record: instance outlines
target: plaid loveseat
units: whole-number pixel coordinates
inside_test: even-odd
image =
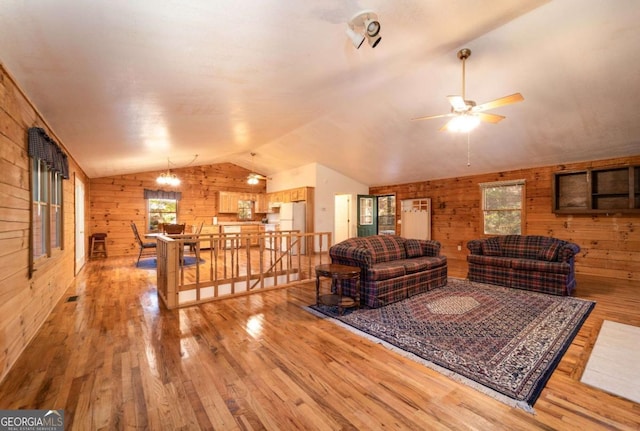
[[[332,246],[329,251],[333,263],[361,267],[360,288],[361,303],[372,308],[377,308],[435,288],[444,286],[447,282],[447,257],[439,254],[441,245],[438,241],[428,240],[407,239],[393,235],[374,235],[374,236],[350,238]],[[355,296],[356,282],[344,281],[343,294]]]
[[[550,237],[530,235],[507,235],[497,237],[468,241],[467,246],[471,253],[467,258],[469,268],[468,275],[469,280],[479,282],[529,290],[558,295],[571,295],[576,285],[574,264],[575,256],[581,249],[577,244]]]

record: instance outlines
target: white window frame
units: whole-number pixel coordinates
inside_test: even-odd
[[[482,227],[482,231],[484,235],[496,235],[525,234],[525,213],[526,191],[526,183],[524,179],[514,180],[480,183],[481,193]],[[520,197],[519,202],[515,202],[512,206],[492,207],[488,200],[487,193],[492,190],[503,188],[510,188],[515,187],[520,193]],[[494,230],[487,221],[489,215],[497,214],[499,218],[500,215],[508,216],[508,213],[519,213],[519,224],[516,229],[507,230],[498,228]]]
[[[158,213],[163,215],[166,214],[174,214],[174,212],[153,211],[151,209],[151,201],[175,201],[175,218],[172,220],[168,220],[163,216],[160,223],[178,223],[179,203],[178,199],[162,198],[147,198],[147,231],[151,232],[153,231],[157,231],[157,223],[154,228],[151,222],[152,214]]]
[[[55,251],[63,249],[63,179],[61,174],[50,169],[44,161],[38,158],[32,157],[32,222],[32,248],[31,255],[34,263],[52,256]]]

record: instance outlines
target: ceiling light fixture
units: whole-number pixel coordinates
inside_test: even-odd
[[[374,48],[378,45],[381,40],[380,32],[381,26],[376,13],[370,10],[364,10],[354,15],[348,22],[347,34],[355,48],[358,50],[366,38],[371,47]]]
[[[257,185],[259,182],[259,178],[254,174],[249,174],[248,178],[247,179],[247,183],[250,185]]]
[[[168,157],[167,162],[167,171],[162,173],[157,177],[156,182],[161,185],[166,185],[175,187],[181,184],[180,179],[174,174],[170,173],[170,162]]]
[[[165,185],[169,186],[176,187],[181,184],[181,180],[176,176],[178,175],[170,173],[170,165],[171,163],[169,158],[167,158],[167,171],[162,173],[156,178],[156,182],[161,185]],[[192,160],[186,165],[184,167],[191,165],[197,158],[199,154],[196,154]]]

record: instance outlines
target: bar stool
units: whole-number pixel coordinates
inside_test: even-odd
[[[90,240],[90,258],[96,258],[101,256],[107,258],[107,248],[106,241],[107,233],[96,233],[91,235]]]

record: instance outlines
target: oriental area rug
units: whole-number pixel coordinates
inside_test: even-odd
[[[507,404],[533,412],[533,406],[549,378],[596,303],[572,297],[563,297],[449,278],[446,286],[376,309],[346,310],[342,316],[337,315],[337,307],[312,305],[308,310],[321,317],[329,318],[358,334],[374,340],[391,349],[487,394]]]

